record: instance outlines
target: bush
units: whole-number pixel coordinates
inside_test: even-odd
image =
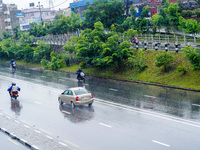
[[[168,52],[165,51],[161,53],[156,55],[156,60],[155,65],[158,67],[164,66],[164,71],[167,72],[168,70],[167,69],[167,65],[168,65],[174,61],[174,59],[173,55]]]
[[[33,57],[33,61],[37,63],[39,63],[44,57],[48,59],[50,56],[51,48],[50,50],[50,45],[46,43],[43,41],[36,41],[38,42],[38,46],[34,49]]]
[[[183,74],[185,74],[189,71],[188,70],[183,64],[182,66],[178,66],[177,69],[178,72],[183,72]]]
[[[27,44],[23,49],[24,53],[24,60],[27,62],[32,62],[33,60],[33,58],[34,48],[30,47],[31,46]]]
[[[186,56],[190,61],[193,67],[193,70],[198,71],[200,70],[200,48],[195,48],[195,49],[190,46],[186,46],[188,47],[182,49],[186,55]]]
[[[60,68],[64,67],[65,63],[64,61],[65,55],[66,54],[60,53],[62,54],[58,54],[58,53],[53,51],[53,53],[52,51],[50,55],[51,57],[51,61],[49,61],[44,58],[41,60],[41,63],[45,69],[49,69],[56,70]]]
[[[148,65],[145,63],[146,57],[143,50],[141,48],[137,53],[137,55],[135,56],[129,57],[127,62],[126,65],[127,67],[132,68],[137,68],[140,73],[142,71],[145,70],[146,67],[147,69]]]
[[[82,68],[86,68],[86,63],[84,62],[82,62],[78,65]]]

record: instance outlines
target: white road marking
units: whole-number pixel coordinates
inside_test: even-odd
[[[143,95],[146,97],[152,98],[156,98],[156,97],[148,95]]]
[[[14,122],[19,123],[21,123],[19,121],[15,120],[14,121]]]
[[[79,148],[79,146],[67,140],[64,140],[65,142],[75,147]]]
[[[41,104],[39,105],[43,104],[37,101],[33,101],[37,104]]]
[[[67,145],[61,142],[58,143],[60,144],[67,147]]]
[[[31,73],[23,73],[29,75]]]
[[[180,123],[191,126],[195,127],[200,128],[200,123],[198,122],[191,121],[189,120],[183,119],[176,117],[172,117],[167,115],[161,114],[154,112],[150,111],[137,108],[136,108],[129,106],[124,105],[111,102],[106,101],[101,99],[95,98],[96,102],[98,102],[113,106],[119,108],[135,112],[141,112],[139,113],[143,114],[159,118],[167,120],[174,122]]]
[[[53,138],[47,135],[45,136],[51,140],[53,140]]]
[[[62,111],[62,112],[70,115],[71,113],[66,111]]]
[[[109,88],[109,90],[115,91],[119,91],[117,89]]]
[[[193,106],[197,106],[200,107],[200,105],[196,104],[192,104]]]
[[[112,126],[102,123],[99,123],[100,125],[111,128]]]
[[[25,125],[24,126],[24,127],[29,128],[31,128],[29,126]]]
[[[170,147],[170,145],[164,143],[154,140],[151,141],[153,142],[167,147]]]
[[[37,133],[42,133],[40,131],[36,130],[34,131]]]

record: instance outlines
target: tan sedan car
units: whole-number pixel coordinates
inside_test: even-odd
[[[76,87],[74,88],[70,88],[66,90],[62,93],[61,94],[60,96],[59,94],[58,100],[61,106],[63,103],[70,104],[71,104],[72,108],[76,107],[75,106],[87,104],[90,106],[91,106],[94,100],[93,97],[94,96],[85,89],[86,88],[80,87]]]

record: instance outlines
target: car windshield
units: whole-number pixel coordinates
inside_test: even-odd
[[[74,91],[76,95],[80,95],[88,93],[89,92],[85,89],[78,89]]]

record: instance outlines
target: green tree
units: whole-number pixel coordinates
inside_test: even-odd
[[[41,60],[41,64],[43,65],[45,69],[49,69],[56,70],[60,68],[64,67],[65,63],[64,60],[66,56],[64,53],[59,54],[56,52],[52,51],[50,55],[51,59],[51,61],[49,61],[44,58]]]
[[[84,24],[85,28],[89,28],[93,29],[96,22],[101,21],[106,29],[109,29],[112,24],[120,24],[124,21],[125,17],[125,14],[124,5],[123,1],[114,0],[108,1],[110,0],[96,0],[93,5],[89,5],[89,2],[88,4],[88,8],[87,10],[83,12],[85,17],[84,22]]]
[[[50,51],[51,53],[50,45],[46,43],[43,41],[36,41],[38,42],[38,46],[34,49],[33,56],[33,62],[40,63],[40,61],[44,58],[49,59],[50,57]]]
[[[12,35],[4,30],[2,30],[3,39],[7,39],[11,37]]]
[[[19,26],[12,28],[14,36],[15,39],[19,39],[21,34],[20,31]]]
[[[156,14],[152,16],[152,22],[155,27],[159,29],[159,32],[164,22],[164,20],[163,16]]]
[[[194,36],[198,33],[200,32],[200,24],[196,21],[198,20],[190,19],[187,20],[182,17],[180,17],[179,20],[179,25],[180,23],[179,28],[181,29],[186,33],[193,34]]]
[[[29,27],[28,32],[31,33],[29,34],[34,36],[37,37],[46,36],[47,34],[47,30],[45,26],[44,27],[44,22],[42,22],[39,24],[38,24],[34,22],[30,24],[30,29]]]
[[[183,51],[186,55],[186,56],[190,61],[193,67],[193,70],[200,71],[200,48],[195,48],[195,49],[190,46],[186,46],[188,47],[182,49]]]
[[[164,71],[167,72],[168,71],[167,66],[173,62],[174,60],[174,59],[173,55],[168,52],[165,51],[161,53],[156,55],[156,60],[155,65],[158,67],[164,66]]]
[[[78,40],[77,36],[74,36],[70,37],[71,42],[67,41],[66,43],[67,44],[63,46],[63,48],[65,51],[71,53],[69,54],[73,53],[76,54],[76,44]]]
[[[166,9],[166,13],[169,20],[169,24],[174,31],[178,29],[179,24],[179,20],[180,14],[178,13],[179,9],[178,4],[176,3],[170,3],[169,7]]]

